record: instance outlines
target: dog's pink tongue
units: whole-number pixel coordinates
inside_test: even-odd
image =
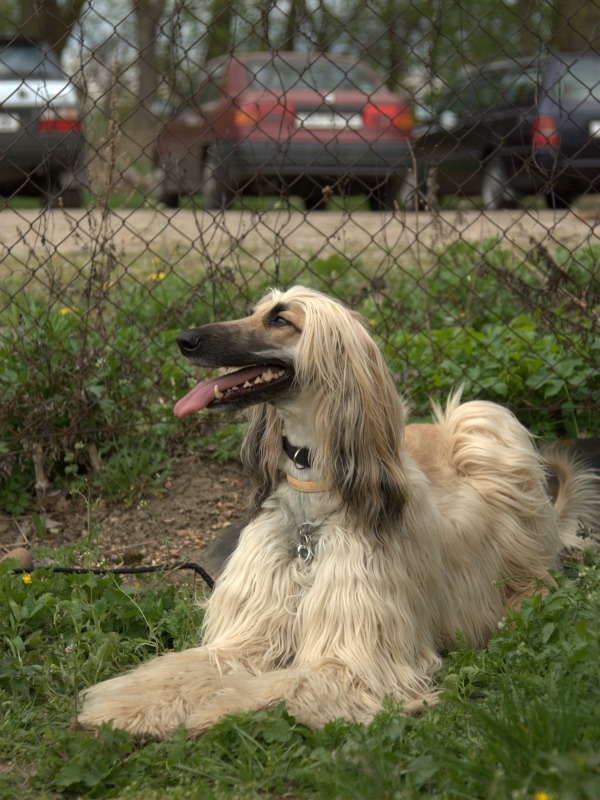
[[[174,405],[174,413],[176,417],[181,418],[206,408],[215,398],[215,387],[219,387],[217,391],[222,392],[235,386],[242,385],[247,381],[251,381],[262,374],[268,368],[265,366],[256,366],[229,373],[211,381],[200,383]]]

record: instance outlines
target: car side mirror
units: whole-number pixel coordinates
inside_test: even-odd
[[[413,109],[413,113],[414,119],[417,124],[427,124],[433,122],[436,118],[435,110],[432,106],[415,102]]]
[[[168,102],[159,100],[155,100],[150,105],[150,112],[156,117],[160,119],[166,119],[171,117],[175,114],[176,110],[175,106]]]
[[[441,128],[445,130],[452,130],[458,125],[459,119],[458,115],[454,112],[450,110],[443,110],[438,116],[438,122]]]

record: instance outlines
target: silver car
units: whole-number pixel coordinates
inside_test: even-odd
[[[56,56],[45,44],[16,36],[0,36],[0,195],[11,197],[19,194],[40,196],[48,206],[82,206],[84,188],[87,184],[84,140],[79,99],[75,87],[63,71]]]

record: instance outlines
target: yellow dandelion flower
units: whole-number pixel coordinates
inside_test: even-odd
[[[25,573],[22,577],[23,582],[28,585],[29,584],[32,582],[32,578],[30,574],[29,573]]]
[[[166,276],[165,272],[159,271],[158,272],[154,272],[149,275],[148,279],[152,281],[159,281],[163,280]]]
[[[553,800],[553,796],[549,793],[544,791],[539,791],[534,794],[534,800]]]
[[[75,309],[68,307],[64,307],[58,311],[59,315],[63,316],[68,314],[71,313],[75,313]]]

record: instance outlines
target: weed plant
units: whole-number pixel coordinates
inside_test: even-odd
[[[38,570],[29,576],[12,573],[10,563],[0,564],[0,700],[3,708],[0,726],[0,797],[45,800],[67,797],[137,800],[189,800],[209,798],[333,798],[348,799],[434,798],[472,800],[595,800],[600,796],[600,561],[589,553],[585,564],[571,564],[546,595],[526,600],[520,613],[510,611],[485,650],[477,652],[462,644],[447,654],[441,681],[443,702],[414,718],[403,717],[395,705],[389,702],[369,727],[338,721],[317,732],[306,729],[286,713],[285,708],[227,717],[199,740],[189,741],[182,729],[165,743],[136,741],[128,734],[105,725],[95,737],[74,725],[80,690],[168,650],[195,645],[202,613],[194,605],[201,588],[187,583],[175,588],[167,576],[127,585],[112,577],[89,575],[66,576]]]
[[[63,480],[73,486],[85,476],[111,500],[133,501],[145,487],[156,485],[185,434],[195,437],[219,456],[234,454],[241,435],[237,424],[220,434],[210,414],[174,425],[171,405],[195,380],[173,342],[181,327],[240,316],[268,286],[303,283],[339,297],[363,313],[381,346],[402,393],[409,399],[415,416],[428,415],[431,396],[440,400],[462,383],[465,395],[506,403],[534,433],[547,437],[594,435],[599,431],[600,383],[600,246],[593,245],[572,253],[560,247],[552,254],[538,247],[527,254],[511,252],[492,239],[474,244],[459,242],[418,260],[412,252],[394,253],[372,270],[361,259],[335,255],[309,260],[279,259],[271,272],[204,263],[191,278],[183,262],[172,270],[159,257],[121,273],[110,247],[99,247],[93,269],[66,269],[52,263],[32,271],[19,285],[7,281],[0,292],[0,364],[0,508],[18,515],[29,507],[34,487]]]

